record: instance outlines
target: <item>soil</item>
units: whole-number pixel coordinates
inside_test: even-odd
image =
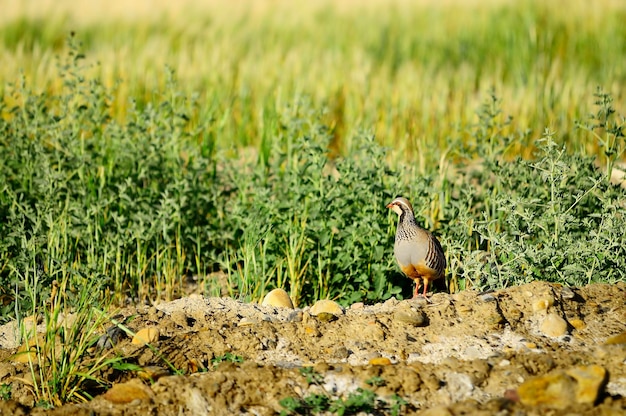
[[[309,307],[293,309],[242,303],[228,298],[206,298],[196,295],[155,306],[123,309],[119,317],[133,332],[148,327],[158,328],[158,338],[151,347],[132,343],[131,338],[121,338],[102,353],[123,355],[127,362],[146,368],[153,380],[145,382],[134,369],[109,370],[101,376],[120,389],[97,395],[92,401],[46,409],[35,405],[28,365],[12,361],[17,346],[11,344],[10,323],[0,330],[0,384],[11,385],[11,400],[0,400],[0,414],[61,415],[184,415],[227,414],[274,415],[287,410],[280,401],[289,397],[300,399],[324,397],[336,407],[325,407],[335,412],[358,413],[354,400],[369,390],[377,397],[374,407],[359,414],[502,415],[563,415],[567,414],[594,415],[626,414],[626,284],[595,284],[575,289],[539,281],[526,285],[485,293],[468,290],[456,294],[434,293],[429,302],[423,299],[398,301],[394,299],[374,305],[355,304],[337,316],[327,313],[313,316]],[[580,404],[573,398],[570,406],[530,405],[518,396],[519,385],[536,377],[591,364],[603,367],[608,374],[594,403]],[[302,413],[316,413],[311,401],[294,401]],[[185,375],[174,374],[172,367]]]

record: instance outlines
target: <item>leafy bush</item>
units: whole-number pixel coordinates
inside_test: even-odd
[[[49,294],[51,282],[61,276],[67,277],[68,303],[83,285],[119,302],[178,297],[185,276],[198,276],[208,295],[223,292],[247,300],[259,300],[271,287],[285,287],[299,306],[321,298],[334,298],[344,304],[360,301],[372,302],[410,294],[411,282],[401,276],[392,255],[396,217],[384,207],[398,193],[411,198],[419,221],[441,238],[449,264],[447,278],[451,291],[469,287],[494,288],[540,279],[575,285],[598,281],[613,282],[625,278],[624,190],[609,183],[611,172],[624,150],[623,118],[617,116],[608,94],[597,92],[599,109],[586,127],[604,150],[604,175],[594,164],[594,158],[558,144],[549,130],[533,146],[536,154],[524,159],[517,154],[527,146],[528,131],[511,132],[494,93],[478,112],[478,123],[450,140],[449,150],[423,160],[439,160],[439,164],[399,162],[391,158],[368,131],[352,136],[353,151],[344,156],[330,150],[337,126],[328,126],[325,112],[301,98],[282,109],[264,115],[267,125],[262,145],[249,153],[215,148],[216,118],[197,123],[197,100],[179,94],[175,76],[169,71],[168,95],[142,106],[130,102],[124,122],[110,116],[111,92],[98,80],[83,77],[83,58],[75,45],[58,71],[64,87],[57,93],[35,93],[26,81],[6,87],[0,111],[0,275],[3,320],[34,306],[21,276],[37,274],[37,297],[44,300]],[[226,273],[227,286],[211,273]]]

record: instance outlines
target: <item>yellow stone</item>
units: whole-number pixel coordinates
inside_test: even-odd
[[[290,308],[293,309],[294,307],[293,303],[287,292],[283,289],[278,288],[269,292],[264,298],[262,302],[262,306],[269,306]]]
[[[148,327],[140,330],[135,334],[132,340],[132,344],[139,345],[143,345],[153,343],[158,340],[159,336],[159,332],[158,328],[154,327]]]
[[[305,325],[304,330],[307,335],[314,336],[319,336],[319,332],[316,328],[308,326],[306,326]]]
[[[39,334],[36,338],[34,337],[25,342],[19,347],[17,352],[11,357],[14,362],[21,363],[38,362],[37,351],[37,347],[42,347],[45,342],[45,334]]]
[[[386,357],[377,357],[369,360],[369,364],[372,365],[386,366],[392,364],[390,359]]]
[[[316,316],[322,313],[328,313],[337,316],[343,315],[343,308],[337,303],[331,300],[319,300],[311,307],[310,312],[311,315]]]
[[[575,403],[582,404],[594,404],[601,394],[606,381],[606,371],[603,367],[595,365],[580,366],[546,375],[531,378],[519,386],[517,393],[521,402],[526,405],[543,405],[557,409],[565,409]]]
[[[546,310],[548,309],[548,307],[552,306],[554,302],[553,299],[545,298],[542,298],[535,300],[532,304],[533,311],[536,312]]]
[[[130,403],[134,401],[148,401],[154,398],[154,394],[150,387],[147,386],[137,379],[134,379],[127,382],[114,385],[111,389],[104,394],[103,398],[112,403],[121,404]]]
[[[588,366],[580,366],[566,371],[567,374],[576,380],[577,384],[576,393],[576,402],[583,404],[593,404],[597,399],[606,380],[607,371],[603,367],[596,365],[590,365]]]
[[[579,319],[573,319],[569,321],[570,325],[573,327],[577,330],[581,330],[587,327],[583,320]]]
[[[137,376],[141,379],[147,381],[155,382],[160,378],[166,376],[170,374],[168,370],[162,367],[158,366],[146,366],[137,372]]]
[[[544,405],[558,409],[564,409],[574,402],[574,396],[575,384],[574,380],[561,372],[550,374],[531,378],[520,385],[517,392],[521,402],[526,405]]]
[[[554,313],[549,313],[545,318],[541,325],[541,331],[546,335],[552,337],[558,337],[567,334],[567,322],[563,318],[558,315]]]

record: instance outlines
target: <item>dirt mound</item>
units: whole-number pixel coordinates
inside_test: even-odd
[[[388,301],[374,305],[354,305],[342,313],[313,316],[310,308],[292,309],[241,303],[231,299],[193,296],[153,307],[131,308],[121,311],[125,325],[135,331],[148,327],[158,327],[159,338],[152,349],[123,338],[111,350],[147,371],[110,370],[102,375],[117,386],[87,403],[46,410],[34,407],[34,398],[28,386],[29,371],[26,365],[12,362],[9,355],[15,352],[6,325],[0,333],[0,359],[0,384],[11,385],[11,401],[0,401],[1,414],[91,414],[106,415],[253,414],[268,415],[290,410],[296,413],[357,412],[376,414],[404,414],[422,411],[440,415],[475,414],[542,414],[548,407],[553,415],[569,414],[573,408],[579,414],[621,414],[626,408],[626,284],[607,285],[596,284],[576,289],[540,282],[487,293],[467,291],[452,295],[435,293],[429,303],[424,300]],[[148,372],[153,381],[139,381]]]

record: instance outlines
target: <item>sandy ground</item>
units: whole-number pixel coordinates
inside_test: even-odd
[[[357,304],[339,313],[314,316],[310,308],[292,309],[243,303],[227,298],[204,298],[198,295],[155,306],[123,309],[120,317],[131,330],[158,328],[158,339],[149,347],[132,343],[130,338],[123,338],[106,352],[126,356],[126,361],[147,369],[153,380],[145,382],[145,373],[132,370],[109,370],[101,375],[115,386],[87,403],[67,405],[47,410],[35,406],[28,366],[12,361],[16,345],[11,344],[11,323],[0,328],[0,384],[11,385],[11,400],[0,401],[0,414],[65,415],[132,415],[277,414],[288,409],[280,401],[292,397],[300,414],[313,414],[320,410],[305,404],[308,397],[326,397],[330,403],[342,403],[346,415],[365,409],[361,414],[404,414],[459,415],[463,414],[506,415],[575,414],[596,415],[626,414],[626,284],[606,285],[596,284],[580,288],[570,288],[539,282],[488,293],[467,291],[452,295],[436,293],[429,303],[422,299],[399,301],[394,299],[374,305]],[[567,371],[569,375],[590,367],[606,371],[590,402],[577,379],[562,400],[551,399],[546,392],[560,388],[554,376]],[[369,409],[350,405],[352,399],[372,391],[375,403]],[[548,397],[542,405],[524,397],[524,385],[539,388],[531,397]],[[185,375],[175,375],[167,362]],[[340,407],[325,407],[338,414]]]

